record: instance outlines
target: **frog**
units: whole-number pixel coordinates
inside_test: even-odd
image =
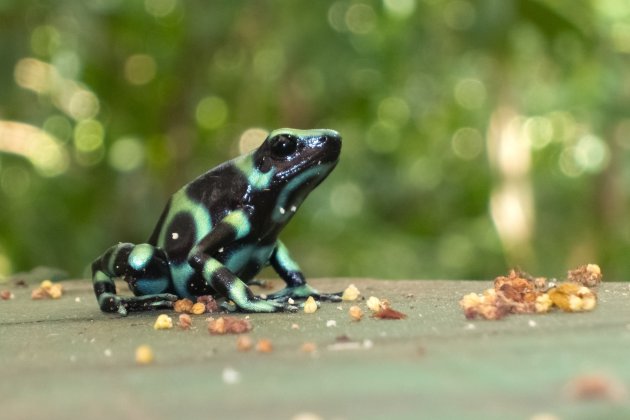
[[[340,293],[321,293],[306,282],[305,276],[279,235],[308,195],[331,173],[339,161],[342,139],[338,132],[328,129],[302,129],[282,128],[270,132],[258,148],[212,168],[185,185],[171,196],[147,242],[138,244],[122,242],[109,248],[91,264],[94,293],[101,311],[125,316],[130,312],[172,308],[175,301],[209,295],[224,299],[237,311],[256,313],[296,311],[299,304],[311,296],[320,301],[341,301]],[[284,282],[283,289],[268,295],[255,295],[250,287],[260,282],[256,276],[266,266],[271,266]],[[116,290],[116,278],[126,282],[134,296],[119,296]]]

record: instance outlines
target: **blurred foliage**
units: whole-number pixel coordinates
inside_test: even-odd
[[[116,241],[144,242],[170,194],[197,175],[234,156],[264,129],[328,127],[340,131],[345,138],[341,163],[328,180],[314,192],[282,236],[308,275],[401,278],[490,278],[514,265],[539,274],[560,275],[572,265],[598,261],[609,279],[630,279],[630,265],[625,257],[630,236],[629,197],[630,185],[630,3],[622,0],[559,1],[509,0],[340,0],[336,2],[144,0],[27,1],[0,0],[0,275],[43,265],[62,267],[76,276],[87,274],[87,264]]]

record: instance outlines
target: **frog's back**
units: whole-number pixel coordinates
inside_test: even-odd
[[[225,216],[239,202],[234,198],[242,195],[246,188],[243,178],[230,161],[223,164],[205,173],[180,189],[170,198],[150,238],[149,243],[164,249],[172,262],[177,263],[185,261],[189,252],[199,240],[211,231],[213,224]]]

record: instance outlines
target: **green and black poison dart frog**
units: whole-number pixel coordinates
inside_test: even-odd
[[[334,168],[338,161],[341,149],[341,137],[336,131],[320,129],[308,130],[281,129],[271,132],[258,149],[215,167],[186,185],[171,197],[147,243],[141,244],[121,243],[110,248],[92,264],[93,286],[101,311],[124,315],[128,312],[172,307],[174,300],[212,294],[231,300],[239,310],[249,312],[272,312],[297,310],[296,306],[289,304],[289,298],[304,299],[310,296],[324,300],[339,301],[339,294],[321,294],[306,283],[304,275],[278,236],[306,197]],[[263,267],[270,264],[286,284],[285,288],[263,299],[254,295],[248,286]],[[124,278],[135,297],[122,297],[117,295],[113,278]]]

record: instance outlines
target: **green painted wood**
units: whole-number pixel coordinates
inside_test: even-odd
[[[626,283],[604,283],[599,289],[599,305],[594,312],[580,314],[514,315],[499,321],[466,321],[457,303],[463,294],[489,287],[489,282],[451,281],[385,281],[361,279],[319,279],[312,283],[323,291],[338,291],[353,281],[365,296],[373,295],[390,300],[395,308],[408,314],[407,320],[391,321],[366,318],[356,324],[346,315],[350,304],[323,304],[317,313],[249,315],[254,328],[251,338],[271,338],[275,350],[270,354],[236,352],[236,336],[212,336],[207,332],[205,316],[194,317],[194,330],[155,330],[151,327],[158,313],[131,314],[127,319],[99,312],[89,281],[65,282],[67,291],[61,300],[31,301],[29,288],[11,288],[16,299],[0,302],[0,419],[77,419],[248,418],[291,419],[302,413],[314,413],[324,419],[424,418],[429,419],[529,419],[538,414],[552,414],[562,419],[630,418],[628,395],[622,394],[615,402],[605,399],[581,400],[572,399],[568,384],[578,375],[601,374],[614,379],[624,390],[630,383],[630,286]],[[133,352],[139,344],[150,344],[157,360],[151,366],[136,366]],[[359,343],[356,349],[339,350],[335,344],[341,335]],[[239,372],[240,381],[232,384],[224,382],[223,371],[228,368]],[[314,355],[301,352],[299,347],[306,341],[317,343],[318,350]],[[327,320],[336,320],[336,327],[326,327]],[[295,322],[301,327],[297,330],[290,328]]]

